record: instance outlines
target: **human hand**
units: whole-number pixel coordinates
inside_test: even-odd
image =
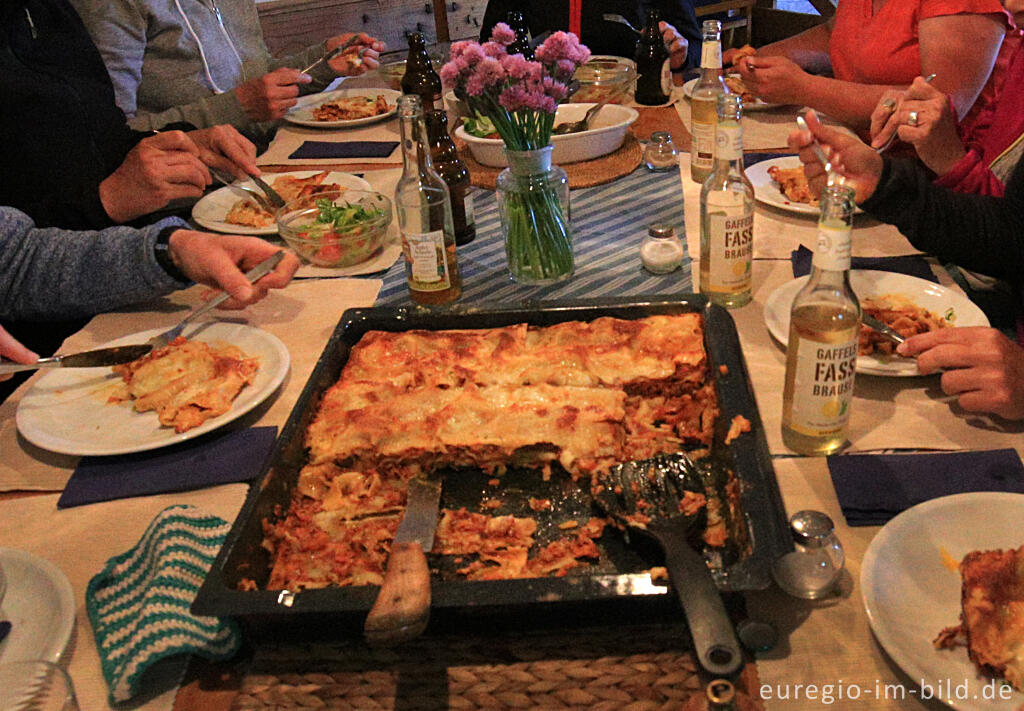
[[[722,57],[723,67],[736,65],[739,61],[745,57],[752,57],[756,54],[756,50],[751,45],[744,45],[743,47],[737,48],[730,48],[724,51]]]
[[[379,66],[379,54],[386,49],[386,44],[364,33],[360,33],[354,43],[340,55],[330,60],[328,64],[338,76],[356,76],[375,69]],[[325,50],[329,51],[343,44],[353,37],[355,33],[346,33],[328,39],[325,44]]]
[[[659,23],[659,28],[662,34],[663,42],[668,49],[670,54],[670,67],[674,70],[685,67],[688,51],[688,40],[679,33],[675,27],[663,21]]]
[[[828,177],[812,146],[813,140],[817,139],[822,149],[828,157],[833,169],[846,179],[845,184],[855,190],[855,201],[859,204],[871,196],[876,188],[882,172],[883,158],[853,135],[839,130],[823,126],[814,111],[808,111],[804,116],[810,131],[799,130],[790,134],[788,141],[791,149],[798,151],[812,193],[819,195],[826,185]]]
[[[200,197],[211,180],[208,170],[199,157],[200,149],[183,131],[169,131],[145,138],[132,149],[118,168],[99,185],[100,199],[108,215],[114,222],[122,223],[164,207],[175,198]]]
[[[905,92],[888,92],[872,114],[872,147],[882,146],[895,131],[901,140],[913,144],[921,160],[939,176],[947,172],[967,153],[957,131],[957,121],[950,98],[918,76]],[[909,123],[912,111],[916,117],[916,127]]]
[[[959,405],[966,411],[992,413],[1010,420],[1024,419],[1024,348],[1013,342],[996,329],[978,327],[940,329],[910,337],[896,349],[898,354],[909,357],[917,356],[918,369],[923,375],[946,369],[941,378],[941,387],[946,394],[957,396]]]
[[[190,131],[186,134],[199,148],[199,158],[206,165],[229,172],[238,178],[243,179],[251,175],[260,175],[255,161],[257,152],[256,146],[231,125],[223,124],[209,128]]]
[[[0,325],[0,357],[21,364],[29,364],[34,363],[40,359],[38,355],[24,346],[12,336]],[[4,375],[0,375],[0,381],[6,380],[13,376],[11,373]]]
[[[312,77],[293,68],[281,68],[240,85],[233,90],[237,99],[248,117],[254,121],[265,121],[281,119],[290,108],[296,105],[300,84],[307,84],[312,81]]]
[[[775,55],[756,57],[748,55],[738,60],[734,66],[741,76],[747,88],[758,97],[768,103],[791,104],[802,105],[806,96],[805,83],[809,75],[798,65],[786,57]]]
[[[270,288],[282,288],[288,284],[300,264],[298,258],[290,252],[286,252],[284,257],[274,270],[252,285],[246,278],[243,272],[255,266],[282,249],[261,239],[235,235],[219,235],[183,229],[172,233],[168,242],[170,256],[175,265],[192,280],[227,292],[231,297],[219,308],[228,309],[239,309],[262,299]]]

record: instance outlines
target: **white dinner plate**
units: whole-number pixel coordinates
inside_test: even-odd
[[[796,155],[778,157],[758,162],[745,169],[745,173],[754,188],[756,199],[760,202],[787,211],[818,216],[820,212],[819,208],[806,203],[793,202],[781,192],[777,183],[771,179],[768,173],[769,167],[776,166],[785,169],[800,167],[801,163]],[[863,212],[858,206],[854,213],[859,214]]]
[[[203,196],[192,208],[192,218],[201,226],[214,231],[232,234],[257,235],[270,235],[277,234],[276,222],[266,227],[255,227],[233,224],[225,221],[227,214],[237,202],[247,198],[244,192],[224,186]],[[344,172],[331,171],[323,183],[334,183],[346,188],[372,191],[370,184],[360,177]],[[282,176],[289,176],[297,178],[306,178],[323,171],[294,171],[282,173],[263,172],[263,179],[273,187],[275,179]],[[258,190],[250,179],[238,184]]]
[[[297,104],[285,114],[284,119],[291,123],[306,127],[332,129],[353,127],[376,122],[393,116],[397,109],[397,100],[403,93],[394,90],[381,88],[361,88],[359,89],[341,89],[333,91],[308,95],[299,99]],[[378,95],[382,95],[390,107],[389,111],[370,117],[349,120],[319,121],[314,118],[312,111],[321,105],[347,96],[367,96],[375,100]]]
[[[743,111],[755,111],[776,108],[785,104],[768,103],[758,98],[753,103],[743,103]],[[683,89],[684,95],[688,98],[692,98],[692,93],[700,77],[689,80],[683,84]],[[738,77],[740,75],[730,75]]]
[[[0,607],[0,618],[12,622],[10,633],[0,645],[0,664],[18,661],[43,660],[57,663],[64,651],[74,627],[76,606],[72,586],[62,571],[51,562],[23,551],[9,548],[0,548],[0,564],[7,581],[7,588]]]
[[[891,272],[872,270],[852,270],[850,276],[851,287],[859,299],[878,298],[889,295],[898,295],[942,318],[951,326],[989,326],[989,321],[981,309],[964,296],[938,284],[912,276]],[[766,299],[764,310],[765,322],[771,335],[785,347],[788,341],[791,305],[796,294],[810,277],[804,275],[777,288]],[[857,373],[891,376],[919,376],[915,360],[898,356],[872,355],[857,357]]]
[[[244,387],[226,413],[206,420],[203,424],[179,434],[173,428],[160,425],[155,411],[137,413],[129,402],[107,403],[109,396],[120,379],[109,367],[56,369],[37,381],[20,402],[16,414],[17,428],[27,440],[47,450],[79,456],[115,455],[150,450],[192,439],[232,421],[246,413],[272,394],[288,373],[290,358],[287,349],[275,335],[251,326],[223,321],[207,321],[189,325],[183,333],[186,337],[216,345],[227,344],[237,346],[248,356],[260,358],[260,366],[253,383]],[[154,329],[114,340],[103,347],[142,343],[166,329]]]
[[[964,647],[937,651],[931,643],[943,628],[959,623],[961,608],[961,578],[958,571],[944,564],[944,557],[959,562],[969,551],[1017,548],[1024,544],[1024,495],[998,492],[979,492],[948,496],[921,503],[892,518],[874,537],[864,557],[860,576],[863,600],[873,632],[887,653],[909,676],[915,690],[922,680],[934,689],[952,687],[941,700],[959,711],[1017,711],[1024,702],[1024,693],[1010,692],[1011,700],[985,698],[985,687],[998,690],[1003,682],[992,681],[978,673]],[[959,686],[967,698],[957,698]]]

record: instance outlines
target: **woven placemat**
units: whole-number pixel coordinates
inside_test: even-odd
[[[604,184],[631,173],[639,166],[643,155],[643,149],[637,138],[628,132],[622,146],[612,153],[587,161],[559,165],[568,175],[570,188],[581,188]],[[464,145],[459,148],[459,154],[469,170],[472,184],[483,189],[494,190],[497,177],[504,168],[485,166],[475,161],[467,147]]]
[[[302,708],[357,709],[583,709],[644,711],[658,709],[702,709],[704,679],[698,674],[685,626],[670,624],[575,630],[556,633],[527,632],[480,637],[450,636],[424,638],[394,649],[375,649],[355,641],[346,643],[258,646],[231,708],[237,711]],[[737,684],[746,709],[763,709],[763,704],[751,698],[759,687],[755,664],[747,664]]]

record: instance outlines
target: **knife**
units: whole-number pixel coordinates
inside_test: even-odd
[[[862,313],[862,322],[867,326],[882,335],[882,336],[896,344],[902,344],[906,339],[894,329],[866,313]]]
[[[412,640],[420,635],[426,628],[429,618],[431,600],[430,575],[425,555],[433,546],[438,517],[442,481],[438,478],[415,477],[409,481],[406,510],[392,544],[386,573],[377,598],[366,619],[364,626],[364,635],[368,643],[375,646],[391,646]]]
[[[116,365],[133,361],[147,354],[152,350],[153,346],[149,344],[135,345],[105,348],[73,354],[43,358],[32,364],[0,364],[0,375],[41,368],[60,367],[95,367]]]

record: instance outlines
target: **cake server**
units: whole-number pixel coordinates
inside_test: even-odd
[[[415,477],[409,481],[406,510],[392,544],[385,576],[376,600],[365,621],[364,635],[368,643],[377,646],[392,646],[417,638],[425,629],[429,620],[431,600],[430,573],[425,555],[433,546],[438,519],[442,482],[440,478]]]
[[[6,374],[43,368],[66,367],[93,367],[110,366],[130,362],[142,357],[152,350],[152,346],[148,344],[97,349],[73,354],[43,358],[32,364],[18,364],[4,363],[0,364],[0,374]]]

